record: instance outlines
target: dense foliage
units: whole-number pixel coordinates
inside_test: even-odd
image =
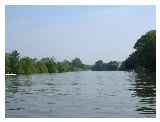
[[[154,72],[156,71],[156,32],[157,31],[153,30],[148,32],[144,35],[140,37],[137,41],[134,46],[135,51],[131,54],[129,56],[126,60],[121,63],[120,68],[119,66],[119,62],[115,61],[111,61],[107,63],[105,63],[101,60],[96,61],[94,65],[92,66],[83,64],[81,60],[78,58],[73,59],[71,62],[67,60],[65,60],[61,62],[57,62],[54,58],[48,57],[40,59],[40,60],[28,57],[20,57],[20,56],[19,52],[15,50],[11,53],[6,53],[5,58],[5,72],[8,73],[23,74],[42,73],[53,73],[60,72],[77,71],[86,70],[90,69],[94,71],[106,71],[127,70],[134,70],[136,71],[141,70],[145,71]]]
[[[20,55],[16,50],[11,53],[13,54],[6,53],[5,58],[5,64],[6,62],[5,66],[5,70],[9,73],[17,73],[18,71],[18,67],[17,69]]]
[[[24,74],[41,73],[52,73],[61,72],[76,71],[87,70],[88,67],[82,63],[82,61],[78,58],[73,59],[70,63],[68,60],[64,60],[63,62],[56,62],[54,58],[46,57],[48,58],[43,58],[39,60],[34,58],[27,57],[23,57],[21,58],[19,53],[16,50],[11,53],[6,53],[5,58],[5,72],[7,73]]]
[[[123,62],[122,63],[120,69],[121,70],[140,70],[154,72],[156,71],[156,31],[154,30],[147,32],[145,35],[141,36],[141,38],[137,40],[137,41],[134,46],[135,52],[134,52]]]
[[[101,60],[98,60],[93,66],[91,69],[94,71],[113,71],[118,70],[119,63],[116,61],[111,61],[107,63],[105,63]]]

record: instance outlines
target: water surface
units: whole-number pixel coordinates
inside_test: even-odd
[[[115,71],[84,71],[80,72],[57,73],[49,74],[36,74],[27,76],[23,75],[12,76],[6,77],[6,117],[107,117],[105,118],[112,117],[156,117],[156,97],[155,74],[146,75],[144,74],[139,74],[131,72]]]

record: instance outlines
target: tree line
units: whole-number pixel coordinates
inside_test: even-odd
[[[91,68],[91,70],[96,71],[115,71],[119,69],[119,62],[115,61],[111,61],[107,63],[104,63],[103,60],[99,60],[95,62],[95,63]]]
[[[125,61],[123,61],[121,65],[119,70],[125,70],[129,71],[127,70],[143,71],[152,72],[156,72],[156,30],[152,30],[148,32],[140,37],[137,41],[134,46],[135,51],[131,54],[129,56]]]
[[[98,60],[95,64],[96,65],[89,65],[83,64],[80,58],[76,58],[71,61],[65,60],[61,62],[55,60],[55,58],[49,57],[39,59],[27,57],[21,57],[19,52],[16,50],[15,50],[10,53],[6,53],[5,56],[5,73],[24,74],[42,73],[57,73],[73,71],[91,70],[96,71],[114,70],[116,70],[118,69],[118,65],[119,63],[115,61],[111,61],[108,63],[103,63],[103,61],[102,60]]]
[[[148,32],[140,37],[136,42],[134,46],[135,51],[131,54],[130,54],[128,58],[120,63],[120,62],[115,61],[111,61],[107,63],[105,63],[101,60],[96,61],[94,65],[91,68],[91,70],[96,71],[114,71],[118,70],[123,71],[133,71],[131,70],[138,71],[144,71],[155,72],[156,70],[156,31],[154,30],[152,30]]]
[[[115,71],[119,70],[124,71],[128,71],[132,70],[137,71],[144,71],[155,72],[156,70],[156,32],[155,30],[151,30],[145,34],[140,37],[136,42],[134,46],[135,51],[131,54],[129,56],[126,60],[122,61],[123,62],[112,61],[105,63],[101,60],[96,61],[94,65],[89,65],[83,64],[80,58],[76,58],[71,61],[65,60],[61,62],[55,60],[54,58],[50,57],[43,58],[39,59],[27,57],[20,57],[20,53],[16,50],[15,50],[10,53],[6,53],[5,58],[5,73],[25,74],[40,73],[54,73],[59,72],[59,73],[63,72],[74,71],[91,70],[96,71]]]
[[[76,71],[87,70],[88,68],[88,66],[82,63],[82,61],[78,58],[73,59],[71,62],[67,60],[65,60],[61,62],[57,62],[54,58],[50,57],[43,58],[39,59],[39,60],[35,58],[25,57],[20,57],[20,53],[16,50],[15,50],[10,53],[6,53],[5,58],[5,73],[23,74],[43,73],[57,73],[72,71]]]

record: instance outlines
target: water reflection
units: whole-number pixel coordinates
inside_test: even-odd
[[[132,88],[128,89],[132,91],[133,91],[132,96],[140,98],[139,101],[140,104],[138,105],[137,106],[136,110],[141,114],[155,114],[156,112],[156,103],[155,105],[156,101],[156,73],[146,73],[142,72],[144,73],[136,73],[129,78],[132,78],[133,82],[132,83]]]
[[[21,92],[25,90],[23,89],[22,88],[24,87],[28,87],[32,85],[32,81],[29,79],[31,79],[30,76],[25,75],[27,76],[20,76],[16,75],[18,76],[6,76],[6,82],[5,83],[6,87],[5,91],[6,89],[6,96],[11,96],[15,94],[17,92]],[[21,86],[21,90],[20,87],[20,85]]]
[[[129,72],[119,72],[121,71],[109,72],[105,71],[99,72],[86,71],[84,72],[62,73],[52,74],[38,74],[26,76],[25,75],[9,76],[6,77],[6,117],[155,117],[156,111],[156,82],[154,73],[150,74]]]

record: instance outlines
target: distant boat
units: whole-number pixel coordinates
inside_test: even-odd
[[[6,74],[4,75],[11,76],[15,76],[17,74]]]

